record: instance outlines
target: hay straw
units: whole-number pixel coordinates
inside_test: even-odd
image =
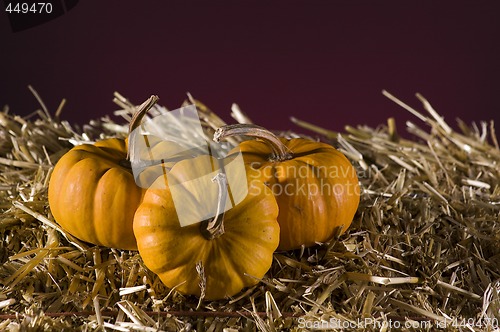
[[[53,219],[47,201],[47,188],[52,168],[60,157],[74,145],[90,143],[109,137],[126,137],[127,124],[138,106],[116,92],[113,99],[120,109],[114,112],[116,121],[107,116],[90,122],[81,128],[64,121],[65,101],[61,102],[53,117],[31,87],[43,110],[24,118],[9,113],[7,106],[0,114],[0,205],[1,212],[0,271],[0,329],[153,331],[289,331],[310,330],[317,326],[333,329],[335,324],[351,324],[352,330],[390,330],[394,321],[411,326],[400,330],[484,330],[498,328],[500,316],[500,154],[494,124],[485,122],[468,126],[458,120],[459,132],[447,123],[423,96],[417,95],[424,110],[419,111],[387,92],[382,92],[424,124],[424,128],[410,121],[406,123],[407,133],[398,133],[394,118],[376,128],[347,126],[341,134],[293,117],[292,122],[304,128],[318,139],[332,144],[348,156],[357,169],[362,191],[360,206],[352,226],[346,233],[325,244],[294,251],[275,253],[272,268],[259,284],[227,300],[203,301],[166,288],[155,275],[145,268],[137,252],[95,247],[74,239],[63,231]],[[199,111],[207,141],[224,121],[205,105],[189,94],[185,103],[195,103]],[[240,122],[251,122],[251,118],[233,103],[232,116]],[[183,137],[182,129],[173,122],[167,131],[174,136]],[[148,116],[153,117],[168,110],[156,104]],[[293,132],[281,132],[286,137],[310,137]],[[237,144],[236,140],[223,147],[228,149]]]

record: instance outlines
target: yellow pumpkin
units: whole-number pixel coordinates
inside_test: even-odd
[[[200,296],[208,300],[220,299],[233,296],[244,288],[254,285],[262,278],[271,266],[273,255],[279,241],[279,226],[277,222],[278,208],[272,192],[261,182],[252,180],[252,174],[246,174],[245,166],[232,168],[227,173],[229,185],[225,199],[222,193],[227,191],[219,177],[229,168],[230,159],[217,160],[207,154],[193,159],[180,161],[173,167],[168,175],[159,177],[145,195],[135,214],[134,229],[139,251],[146,266],[157,275],[167,287],[174,288],[181,293]],[[187,225],[181,225],[181,216],[191,220]],[[233,202],[233,197],[245,197],[241,202]],[[218,179],[214,182],[206,179]]]
[[[56,221],[69,233],[81,240],[95,244],[114,248],[135,250],[137,248],[132,226],[134,213],[142,198],[143,189],[136,185],[130,168],[123,166],[127,156],[127,147],[124,139],[111,138],[91,144],[84,144],[75,147],[68,152],[57,162],[50,179],[48,194],[50,209]]]
[[[216,141],[236,135],[252,136],[260,139],[243,141],[232,153],[242,153],[246,164],[250,167],[258,171],[258,178],[267,184],[272,190],[276,197],[280,211],[278,219],[281,231],[279,249],[284,250],[296,249],[302,246],[309,246],[327,241],[335,235],[339,235],[347,230],[351,223],[358,207],[360,196],[360,190],[356,171],[348,159],[339,151],[327,144],[302,138],[291,139],[279,138],[265,129],[254,125],[236,124],[219,128],[214,137]]]
[[[49,206],[56,222],[69,233],[79,239],[93,244],[122,249],[136,250],[137,246],[133,231],[133,216],[142,198],[145,189],[137,185],[137,181],[144,185],[151,182],[150,178],[155,178],[168,171],[177,159],[160,160],[154,165],[147,168],[134,179],[128,156],[128,139],[110,138],[91,144],[84,144],[75,147],[62,156],[55,166],[50,179],[48,191]],[[140,151],[159,157],[166,154],[170,157],[178,152],[177,158],[182,155],[180,147],[173,142],[163,141],[157,137],[150,135],[142,135],[149,149]],[[130,133],[136,128],[147,111],[156,102],[157,97],[153,96],[140,107],[131,122]]]

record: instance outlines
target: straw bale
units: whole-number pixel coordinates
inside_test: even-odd
[[[400,330],[404,331],[461,330],[483,331],[498,328],[500,317],[500,154],[494,124],[483,122],[468,126],[459,120],[456,132],[420,94],[416,97],[422,102],[423,112],[414,109],[384,90],[386,96],[414,115],[425,127],[409,121],[406,125],[408,133],[398,134],[393,118],[376,128],[361,125],[346,127],[345,132],[339,133],[293,118],[292,122],[309,130],[310,136],[330,143],[344,152],[356,167],[362,188],[361,203],[352,226],[345,234],[311,248],[275,253],[272,269],[259,284],[230,299],[209,302],[177,293],[175,289],[168,289],[144,266],[138,253],[93,246],[75,239],[58,226],[51,215],[47,200],[47,188],[51,172],[58,159],[74,145],[89,143],[109,137],[126,137],[127,123],[136,107],[117,92],[114,99],[120,110],[114,112],[115,122],[109,115],[80,127],[60,120],[64,105],[64,100],[53,116],[32,88],[42,108],[26,118],[12,114],[6,106],[0,114],[0,252],[0,330],[171,331],[292,331],[346,327],[351,330]],[[223,120],[189,94],[186,103],[196,103],[208,140]],[[237,105],[232,105],[233,117],[242,123],[252,121]],[[160,106],[155,106],[150,117],[167,110]],[[182,129],[173,125],[169,130],[182,136]],[[279,133],[289,137],[305,136],[292,132]],[[229,149],[239,142],[233,139],[225,148]]]

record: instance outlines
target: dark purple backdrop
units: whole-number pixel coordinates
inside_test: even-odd
[[[68,13],[52,21],[25,31],[12,33],[5,13],[0,13],[0,105],[9,104],[12,113],[24,115],[37,108],[38,104],[27,89],[29,83],[36,88],[53,112],[63,97],[69,100],[62,117],[80,123],[113,112],[112,93],[117,90],[138,104],[153,93],[160,95],[160,103],[170,108],[179,106],[188,91],[229,120],[230,104],[236,101],[256,122],[274,129],[297,129],[287,119],[291,115],[340,131],[347,124],[377,126],[393,115],[401,126],[408,117],[419,122],[383,96],[380,90],[385,89],[421,110],[414,93],[421,92],[450,124],[454,125],[458,116],[467,122],[493,119],[499,123],[500,69],[500,1],[494,1],[274,1],[208,1],[204,3],[189,1],[109,1],[81,1]]]

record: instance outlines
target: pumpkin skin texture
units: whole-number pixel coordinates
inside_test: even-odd
[[[61,157],[54,168],[49,184],[48,194],[50,209],[56,221],[69,233],[79,239],[93,244],[122,249],[136,250],[137,248],[132,226],[134,213],[142,198],[143,190],[136,185],[130,169],[119,164],[126,160],[127,152],[127,145],[124,139],[111,138],[91,144],[84,144],[75,147]]]
[[[248,140],[240,143],[232,152],[241,152],[248,167],[258,170],[258,178],[271,188],[276,197],[280,211],[278,218],[281,230],[279,249],[284,250],[298,249],[302,246],[309,247],[329,240],[335,235],[340,235],[348,229],[358,208],[360,197],[360,190],[357,175],[355,169],[347,158],[339,151],[327,144],[302,138],[291,139],[279,138],[282,151],[286,151],[286,155],[278,156],[276,150],[268,142],[260,140]]]
[[[167,287],[174,288],[182,294],[201,296],[200,279],[196,269],[198,263],[202,264],[206,281],[206,291],[203,299],[210,300],[222,299],[234,295],[246,287],[252,286],[259,282],[256,278],[262,278],[271,266],[273,255],[279,241],[278,208],[272,192],[260,181],[248,182],[248,193],[240,203],[225,212],[223,222],[224,234],[209,240],[203,233],[204,223],[195,223],[181,227],[176,209],[180,208],[202,217],[204,209],[217,200],[203,184],[194,187],[186,186],[185,204],[180,207],[174,205],[172,184],[155,186],[147,191],[142,202],[136,212],[134,220],[134,232],[137,239],[138,248],[145,265],[158,276]],[[198,178],[218,171],[217,160],[210,156],[204,155],[193,159],[181,161],[174,166],[168,175],[170,180],[173,176],[180,181]],[[166,181],[166,177],[159,177],[156,182]],[[248,171],[242,166],[240,170],[242,175]],[[162,186],[167,189],[154,189]],[[252,177],[247,175],[247,181]]]

